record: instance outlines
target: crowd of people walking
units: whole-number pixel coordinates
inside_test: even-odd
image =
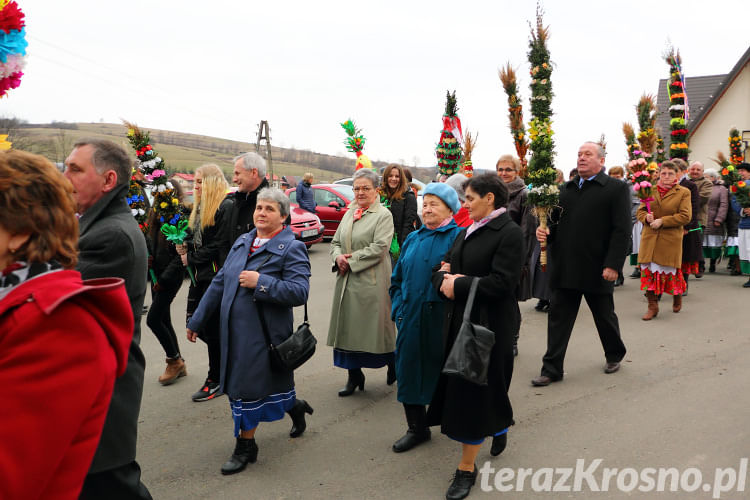
[[[127,153],[110,141],[84,140],[75,144],[62,175],[44,158],[16,151],[0,154],[0,210],[11,215],[0,222],[0,316],[9,327],[0,337],[0,371],[8,385],[28,371],[57,374],[78,387],[77,400],[49,398],[44,374],[10,404],[27,405],[44,394],[49,410],[63,413],[55,434],[71,436],[43,458],[29,456],[44,437],[35,431],[45,424],[19,409],[0,432],[16,462],[40,465],[3,475],[0,492],[15,498],[20,491],[36,499],[53,490],[62,498],[152,498],[140,479],[135,447],[145,362],[140,346],[140,319],[148,281],[152,298],[146,321],[164,351],[167,366],[157,382],[170,386],[188,374],[170,309],[183,282],[189,281],[185,313],[187,341],[203,340],[208,351],[208,374],[192,401],[205,402],[227,394],[236,446],[219,471],[233,475],[257,460],[259,447],[255,440],[259,424],[291,417],[290,438],[303,435],[313,405],[297,397],[293,370],[280,369],[268,355],[293,332],[293,308],[307,304],[312,269],[305,245],[290,231],[290,199],[266,180],[265,159],[253,152],[235,158],[232,195],[220,166],[208,163],[195,170],[194,202],[190,208],[175,185],[175,197],[189,229],[184,244],[168,242],[160,228],[164,222],[151,216],[147,233],[141,233],[124,199],[132,167]],[[615,310],[614,289],[624,283],[623,266],[629,253],[648,305],[643,321],[656,319],[662,294],[673,295],[672,312],[681,311],[690,276],[714,273],[722,259],[729,256],[732,272],[750,274],[750,208],[740,206],[713,169],[704,171],[700,162],[664,161],[653,175],[655,186],[651,203],[638,199],[619,166],[605,172],[605,150],[595,141],[580,146],[573,179],[560,182],[559,207],[550,214],[550,228],[541,229],[529,205],[518,159],[501,155],[494,172],[467,177],[459,173],[424,187],[421,217],[407,171],[399,165],[387,165],[381,176],[366,168],[353,174],[353,198],[330,244],[331,271],[335,277],[327,339],[333,366],[346,370],[346,381],[337,395],[347,398],[365,390],[366,370],[386,368],[385,384],[397,384],[396,398],[404,407],[406,432],[392,443],[393,452],[404,453],[432,438],[431,426],[461,446],[455,474],[446,495],[449,500],[468,497],[477,477],[476,459],[486,438],[493,457],[503,453],[514,418],[510,389],[522,318],[519,302],[537,298],[536,310],[547,313],[547,346],[540,374],[530,382],[539,388],[563,380],[565,356],[582,298],[590,308],[604,353],[603,373],[617,373],[627,352]],[[316,210],[307,175],[298,197],[306,210]],[[540,271],[541,244],[549,250],[549,270]],[[743,163],[736,170],[750,182],[750,165]],[[61,411],[79,405],[81,412]]]

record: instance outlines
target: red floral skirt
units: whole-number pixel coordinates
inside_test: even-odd
[[[699,270],[699,264],[697,260],[693,262],[683,262],[681,270],[683,275],[688,275],[692,274],[694,275],[698,274]]]
[[[680,295],[686,291],[686,283],[683,276],[683,272],[678,269],[676,274],[660,272],[653,273],[648,269],[642,269],[641,274],[641,291],[651,291],[658,295],[665,293],[672,295]]]

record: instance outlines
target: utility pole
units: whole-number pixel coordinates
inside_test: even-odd
[[[258,126],[258,130],[256,146],[256,152],[261,155],[261,141],[265,141],[266,153],[267,171],[269,175],[269,182],[271,186],[278,187],[274,181],[271,144],[270,128],[267,120],[262,120]]]

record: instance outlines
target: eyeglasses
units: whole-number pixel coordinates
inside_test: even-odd
[[[352,189],[355,192],[366,192],[371,191],[374,189],[371,187],[357,187]]]
[[[511,172],[515,172],[515,169],[513,168],[498,168],[497,171],[500,172],[504,172],[508,173]]]

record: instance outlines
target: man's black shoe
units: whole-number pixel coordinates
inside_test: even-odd
[[[474,470],[470,472],[457,469],[454,475],[452,483],[446,494],[446,500],[460,500],[466,498],[470,493],[472,486],[475,484],[477,475],[477,469],[475,464]]]

